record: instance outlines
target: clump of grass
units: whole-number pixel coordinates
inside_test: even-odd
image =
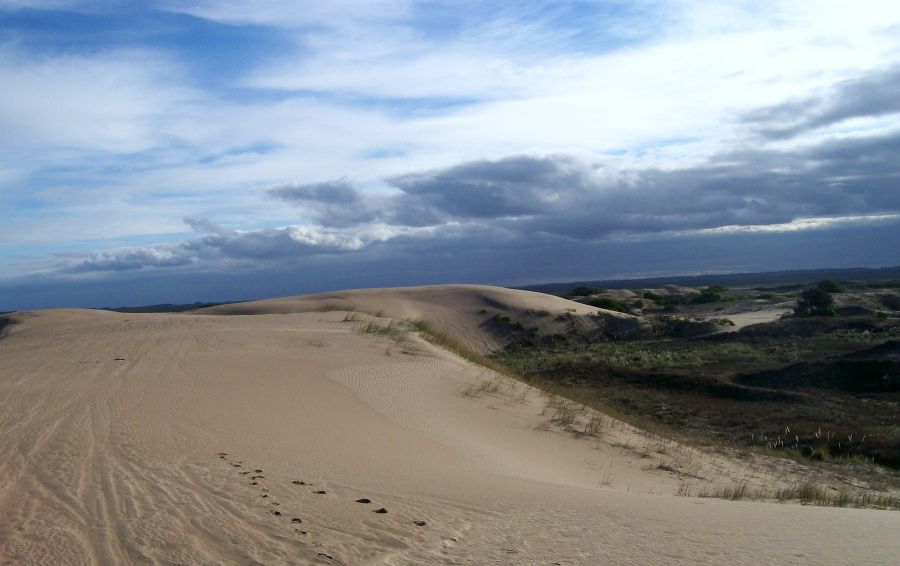
[[[550,311],[543,309],[536,310],[528,309],[523,312],[523,315],[533,317],[543,318],[548,317],[551,315]]]
[[[527,402],[528,392],[528,386],[525,385],[519,386],[517,381],[511,381],[508,392],[508,402],[511,404],[521,404]]]
[[[807,480],[785,488],[779,488],[771,490],[759,489],[751,492],[745,484],[738,484],[732,487],[718,488],[711,490],[704,488],[697,493],[697,497],[706,497],[717,498],[735,501],[744,499],[760,501],[797,502],[803,505],[868,508],[891,510],[900,510],[900,498],[893,496],[868,492],[851,493],[844,489],[839,490],[829,489]]]
[[[580,416],[584,413],[585,409],[583,405],[575,403],[567,399],[548,394],[542,414],[546,415],[549,414],[548,423],[562,428],[567,431],[578,432],[576,429]]]
[[[331,303],[327,303],[316,308],[316,312],[323,312],[346,311],[353,311],[353,309],[347,306]]]
[[[468,384],[461,394],[465,397],[476,398],[486,394],[492,394],[498,392],[500,385],[497,379],[486,380],[488,379]]]
[[[585,424],[583,430],[583,434],[591,436],[600,436],[604,427],[604,420],[601,414],[597,412],[592,412],[591,416]]]
[[[451,352],[468,361],[498,373],[522,381],[521,377],[511,369],[502,364],[476,352],[461,342],[445,332],[434,328],[426,322],[421,320],[408,321],[410,329],[419,333],[428,342]]]
[[[686,497],[691,497],[693,493],[691,486],[688,482],[682,481],[679,485],[675,492],[675,496]]]
[[[404,322],[398,323],[391,321],[385,324],[375,321],[369,321],[361,324],[357,327],[357,331],[362,334],[371,334],[383,337],[391,340],[394,346],[400,347],[401,351],[406,354],[417,354],[422,352],[411,339],[410,341],[409,335],[411,328],[409,324]],[[389,347],[384,354],[390,356],[393,348]]]

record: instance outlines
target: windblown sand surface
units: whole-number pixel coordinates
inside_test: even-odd
[[[666,457],[704,483],[768,480],[731,462],[672,445],[646,458],[633,448],[653,439],[606,417],[599,436],[576,436],[547,425],[546,398],[534,390],[490,374],[410,335],[400,340],[361,332],[344,312],[292,312],[298,299],[218,308],[218,314],[142,315],[73,310],[21,313],[0,346],[0,564],[553,564],[798,563],[893,564],[900,553],[900,513],[674,497],[687,476],[657,467]],[[454,316],[452,306],[472,292],[450,286],[445,299],[436,287],[407,302],[410,291],[374,291],[343,296],[399,317]],[[555,311],[584,305],[495,289],[489,293],[502,304]]]

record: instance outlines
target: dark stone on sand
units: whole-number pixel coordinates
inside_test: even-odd
[[[414,524],[417,526],[421,527],[426,525],[426,523],[425,521],[417,520],[418,521],[413,521],[413,525]]]
[[[306,482],[299,480],[294,480],[292,483],[296,485],[307,485]]]
[[[362,498],[355,501],[358,503],[367,504],[371,503],[371,500],[367,498]]]
[[[374,513],[384,514],[388,512],[386,509],[386,508],[383,507],[375,510],[374,509]]]
[[[318,490],[313,493],[318,494],[325,494],[328,492],[324,490]]]
[[[276,510],[272,510],[271,513],[275,516],[281,516],[281,512]]]
[[[298,524],[302,523],[302,520],[300,518],[296,518],[296,517],[291,519],[291,523],[294,524]]]

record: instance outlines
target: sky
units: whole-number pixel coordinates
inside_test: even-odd
[[[461,282],[513,285],[569,280],[900,264],[900,3],[889,1],[618,1],[207,0],[159,1],[81,0],[0,0],[0,310],[70,306],[109,306],[249,299],[347,288]]]

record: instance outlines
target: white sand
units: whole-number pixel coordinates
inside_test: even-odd
[[[678,460],[710,484],[733,481],[743,472],[730,462],[671,445],[647,458],[623,446],[649,442],[644,435],[606,418],[601,439],[542,429],[546,399],[537,392],[494,376],[409,336],[402,345],[384,337],[359,333],[343,312],[278,314],[274,302],[230,307],[257,316],[121,314],[94,311],[62,310],[21,314],[0,347],[0,564],[303,564],[628,564],[727,563],[892,564],[900,552],[900,513],[674,497],[684,478],[656,468],[657,462]],[[423,318],[441,310],[452,320],[452,304],[467,293],[453,286],[445,300],[437,287],[428,292],[441,300],[404,302],[410,291],[360,293],[362,303],[379,302],[398,316]],[[520,293],[495,289],[489,293],[501,303],[519,305]],[[551,298],[530,308],[583,308]],[[495,393],[472,393],[485,383],[496,383]]]
[[[785,314],[792,312],[792,309],[786,308],[761,308],[757,310],[746,311],[733,314],[724,314],[720,316],[732,321],[735,324],[717,329],[715,333],[732,332],[736,332],[750,325],[770,323],[780,319]]]

